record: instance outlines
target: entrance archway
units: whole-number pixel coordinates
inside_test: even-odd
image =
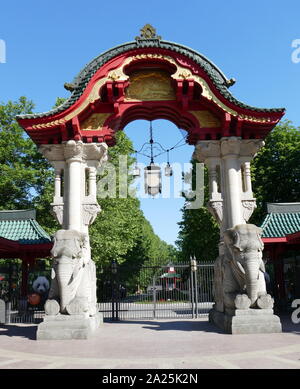
[[[239,101],[230,93],[229,88],[235,82],[223,74],[219,68],[204,56],[187,47],[161,39],[149,24],[141,30],[141,34],[135,41],[121,45],[102,54],[90,62],[70,84],[64,85],[73,93],[61,106],[45,113],[18,116],[17,120],[56,169],[53,211],[64,230],[57,232],[54,250],[56,279],[53,283],[52,298],[48,308],[50,313],[60,313],[88,312],[91,318],[95,314],[94,283],[94,271],[88,239],[88,227],[100,211],[96,198],[96,167],[105,160],[108,147],[115,145],[115,132],[121,130],[130,122],[139,119],[168,119],[188,133],[187,142],[195,147],[194,157],[206,164],[209,170],[210,182],[210,195],[209,208],[219,223],[221,233],[220,254],[216,262],[215,293],[215,306],[210,319],[227,331],[280,331],[280,324],[268,309],[272,308],[272,301],[265,291],[261,253],[263,247],[257,226],[246,224],[256,205],[251,186],[250,162],[263,144],[263,139],[279,121],[284,113],[284,109],[269,109],[253,107]],[[76,279],[71,289],[65,275],[61,277],[64,258],[72,254],[77,258],[76,277],[73,272],[74,263],[68,262],[71,279]],[[251,325],[247,325],[247,314],[239,315],[243,309],[256,318]],[[88,196],[82,189],[88,171],[89,189]],[[62,171],[65,178],[64,195],[60,190]],[[77,291],[86,300],[84,304],[79,303]],[[80,245],[82,254],[72,252]],[[55,298],[61,299],[58,308]],[[268,313],[268,321],[264,320]]]

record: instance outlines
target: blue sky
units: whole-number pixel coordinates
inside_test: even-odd
[[[300,39],[300,0],[290,0],[286,2],[275,0],[256,0],[245,2],[234,0],[208,2],[200,0],[190,0],[185,2],[177,0],[125,1],[116,0],[112,2],[99,0],[91,0],[84,2],[76,0],[44,1],[30,0],[25,1],[2,2],[0,12],[0,38],[6,42],[6,63],[0,63],[0,101],[14,100],[23,94],[35,102],[37,112],[48,111],[52,106],[57,96],[66,97],[70,94],[63,88],[63,84],[72,80],[85,64],[101,53],[114,46],[133,40],[143,25],[150,22],[164,39],[186,45],[203,54],[215,63],[229,78],[234,77],[237,81],[230,91],[240,100],[259,107],[287,107],[286,118],[291,120],[296,125],[300,125],[300,63],[292,63],[291,56],[293,52],[292,43],[295,39]],[[152,224],[157,234],[171,244],[176,240],[178,229],[177,223],[181,217],[180,209],[183,204],[182,199],[144,199],[141,204],[145,214]],[[155,136],[165,146],[170,147],[178,141],[182,135],[171,123],[160,121],[154,122]],[[146,122],[136,122],[129,125],[126,131],[137,147],[148,139],[148,126]],[[171,154],[172,161],[189,162],[192,152],[192,147],[186,146]]]

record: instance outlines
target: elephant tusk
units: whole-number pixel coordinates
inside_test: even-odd
[[[244,269],[240,263],[241,262],[236,261],[238,262],[236,262],[239,270],[244,274],[245,274],[245,270]]]

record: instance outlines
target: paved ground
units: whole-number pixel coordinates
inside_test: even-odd
[[[36,325],[24,324],[16,324],[0,326],[0,369],[37,369],[41,368],[54,369],[72,369],[93,368],[97,369],[120,368],[167,369],[171,368],[222,369],[258,368],[273,369],[300,369],[300,324],[292,324],[289,318],[284,318],[283,323],[284,332],[280,334],[240,335],[230,335],[221,333],[217,328],[207,322],[208,319],[184,320],[131,321],[115,323],[104,323],[96,336],[90,340],[35,341]]]

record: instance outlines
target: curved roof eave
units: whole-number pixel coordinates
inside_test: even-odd
[[[242,108],[258,112],[281,112],[285,110],[284,108],[259,108],[248,105],[236,99],[228,90],[230,82],[219,68],[211,61],[203,55],[188,47],[173,42],[155,39],[144,39],[137,41],[127,42],[112,48],[96,57],[87,64],[82,69],[74,79],[72,83],[75,87],[70,97],[61,105],[47,112],[36,113],[23,115],[18,115],[16,119],[29,119],[40,118],[53,115],[62,112],[74,104],[81,96],[93,75],[97,72],[99,68],[113,58],[128,51],[145,48],[159,48],[166,49],[177,52],[190,58],[202,68],[208,75],[221,94],[230,102]]]

